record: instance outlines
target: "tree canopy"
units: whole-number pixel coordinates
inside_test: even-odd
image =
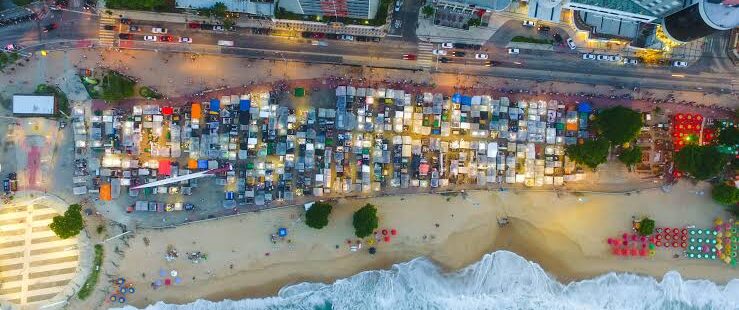
[[[719,183],[721,184],[714,185],[712,189],[712,196],[715,201],[721,204],[729,206],[739,203],[739,189],[726,183]]]
[[[355,212],[353,216],[353,225],[355,229],[355,235],[360,238],[363,238],[370,235],[378,226],[377,210],[374,205],[368,203],[363,207]]]
[[[618,106],[601,111],[598,115],[595,123],[597,127],[606,139],[615,145],[620,145],[635,139],[643,124],[641,114],[638,112],[622,106]]]
[[[731,126],[733,127],[728,127],[723,129],[719,131],[718,140],[718,144],[729,146],[734,146],[739,145],[739,128]]]
[[[600,138],[595,140],[588,140],[581,144],[570,145],[566,149],[567,156],[576,162],[587,166],[594,169],[600,164],[606,162],[609,148],[609,143],[604,139]]]
[[[727,161],[727,157],[723,154],[721,154],[715,146],[700,146],[691,144],[684,147],[677,153],[676,152],[674,161],[677,169],[681,171],[686,172],[698,180],[704,180],[712,178],[719,174]]]
[[[655,226],[655,221],[647,217],[644,217],[641,221],[639,226],[638,233],[642,236],[647,236],[652,234],[654,230]]]
[[[633,146],[627,149],[623,149],[621,153],[618,157],[621,162],[628,166],[632,166],[636,164],[641,162],[642,158],[642,152],[641,147],[637,146]]]
[[[422,14],[427,18],[428,18],[434,15],[435,11],[435,10],[434,6],[430,5],[425,5],[427,6],[422,7]]]
[[[66,239],[77,235],[85,227],[81,213],[81,206],[77,204],[73,204],[68,207],[63,216],[59,215],[54,217],[49,225],[50,229],[61,239]]]
[[[329,203],[323,202],[315,202],[306,212],[306,225],[316,229],[320,229],[324,227],[328,224],[328,217],[332,211],[332,207]]]

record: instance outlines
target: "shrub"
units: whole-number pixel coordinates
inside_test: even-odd
[[[712,189],[712,196],[715,201],[721,204],[729,206],[739,204],[739,189],[726,183],[719,183],[721,184],[714,185]]]
[[[111,71],[106,74],[101,83],[102,91],[101,98],[107,101],[114,101],[124,99],[133,96],[134,92],[135,81],[114,71]]]
[[[141,87],[139,90],[139,95],[148,99],[161,99],[163,96],[149,87]]]
[[[330,204],[323,202],[315,202],[306,213],[306,225],[312,228],[319,229],[325,227],[328,223],[328,218],[332,210],[332,206]]]
[[[90,274],[78,292],[77,297],[83,300],[90,296],[98,280],[99,274],[102,267],[103,258],[103,254],[104,254],[102,245],[96,244],[94,247],[95,255],[94,260],[94,264],[92,270]]]
[[[641,162],[642,158],[642,149],[638,146],[634,146],[627,149],[622,150],[621,154],[618,157],[621,162],[630,167],[636,164]]]
[[[355,229],[355,235],[360,238],[363,238],[370,235],[378,226],[377,210],[373,205],[368,203],[363,207],[355,212],[353,216],[353,225]]]
[[[655,221],[647,217],[646,217],[642,219],[640,223],[638,232],[641,236],[645,236],[650,235],[653,233],[655,226]]]
[[[73,204],[68,207],[63,216],[56,216],[52,219],[52,223],[49,224],[50,229],[61,239],[66,239],[78,235],[80,231],[84,228],[84,224],[81,213],[81,206],[77,204]]]
[[[434,6],[430,5],[427,5],[423,7],[421,13],[427,18],[429,18],[434,15],[435,11],[435,10]]]

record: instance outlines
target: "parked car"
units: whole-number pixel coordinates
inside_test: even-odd
[[[180,37],[179,40],[180,43],[193,43],[192,38],[186,37]]]
[[[535,22],[533,21],[528,20],[524,20],[523,22],[523,26],[528,27],[533,27],[535,26]]]
[[[213,25],[212,28],[213,31],[224,31],[224,27],[220,25]]]
[[[639,63],[638,59],[626,58],[624,57],[622,60],[623,63],[626,64],[637,65]]]
[[[162,35],[164,36],[160,36],[159,39],[162,42],[172,42],[173,40],[173,36],[169,35]]]
[[[673,64],[674,67],[687,67],[688,65],[688,63],[684,61],[674,61]]]
[[[104,30],[113,31],[114,31],[118,28],[114,25],[105,25],[103,26]]]
[[[145,37],[144,35],[144,40],[147,41],[157,41],[157,37],[155,36],[150,35],[146,35]]]
[[[120,33],[119,35],[119,39],[126,40],[132,40],[133,38],[133,34],[127,33]]]
[[[131,23],[131,19],[127,18],[121,18],[120,21],[121,25],[122,24],[130,25]]]
[[[568,38],[566,41],[568,46],[569,46],[570,49],[574,50],[578,47],[575,44],[573,39],[572,38]]]
[[[551,30],[552,29],[548,26],[540,25],[537,28],[537,30],[543,32],[547,32]]]
[[[167,28],[153,27],[151,30],[152,33],[159,34],[164,34],[168,33],[168,29]]]
[[[479,49],[480,47],[480,45],[469,44],[463,43],[454,43],[453,46],[454,48],[461,49]]]
[[[432,51],[432,54],[435,55],[439,56],[443,56],[447,55],[447,51],[442,49],[436,49]]]
[[[193,29],[200,29],[201,27],[201,23],[197,22],[189,22],[188,24],[188,28]]]
[[[456,51],[452,52],[452,55],[456,57],[463,57],[467,54],[464,52],[459,51]]]
[[[129,32],[137,32],[141,31],[140,27],[135,25],[130,25],[129,28]]]
[[[519,54],[520,52],[521,51],[517,48],[509,48],[508,50],[508,54]]]
[[[417,58],[417,56],[413,54],[404,54],[403,57],[404,60],[416,60]]]
[[[399,12],[401,8],[402,4],[402,0],[401,2],[400,0],[395,3],[395,8],[394,10],[395,12]]]
[[[58,24],[54,23],[50,23],[52,24],[49,24],[43,28],[43,32],[48,32],[58,28]]]
[[[609,61],[616,62],[621,61],[622,57],[618,55],[609,55],[608,58]]]
[[[230,47],[234,46],[234,42],[229,40],[219,40],[217,44],[220,46],[226,46]]]
[[[489,55],[484,53],[476,53],[475,55],[475,59],[480,59],[484,60],[489,58]]]
[[[450,63],[454,61],[450,58],[445,57],[441,57],[440,59],[439,57],[439,61],[442,63]]]
[[[582,55],[582,59],[587,60],[595,60],[596,58],[597,57],[593,54],[586,53]]]
[[[445,49],[450,49],[454,48],[454,44],[450,42],[446,42],[441,44],[441,47]]]
[[[4,181],[3,179],[3,189],[5,193],[10,193],[11,189],[10,188],[10,181],[9,179],[5,179]]]
[[[607,55],[602,55],[598,54],[597,56],[596,54],[596,59],[600,61],[609,61],[609,59]]]
[[[341,38],[341,40],[350,41],[354,41],[354,37],[350,35],[342,35]]]

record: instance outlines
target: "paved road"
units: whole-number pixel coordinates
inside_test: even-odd
[[[20,44],[22,46],[29,46],[45,42],[70,41],[97,38],[98,16],[92,14],[83,10],[81,6],[81,0],[76,1],[70,1],[70,6],[69,10],[51,10],[47,8],[48,13],[44,14],[41,20],[33,21],[5,27],[0,27],[0,43],[3,46],[10,43]],[[56,22],[58,29],[47,32],[43,32],[43,27]]]

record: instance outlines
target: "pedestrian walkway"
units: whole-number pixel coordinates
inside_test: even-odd
[[[113,17],[105,15],[100,16],[99,31],[99,42],[100,46],[107,47],[112,47],[116,39],[117,32],[114,30],[106,30],[105,27],[107,26],[111,26],[115,27],[117,24],[117,20]]]
[[[420,41],[418,45],[417,63],[422,67],[427,68],[432,67],[433,63],[433,58],[434,56],[432,52],[434,48],[434,44],[427,42]]]

